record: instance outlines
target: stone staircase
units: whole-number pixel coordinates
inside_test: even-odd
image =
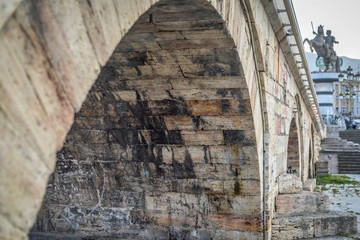
[[[330,202],[329,197],[321,193],[302,190],[302,184],[299,178],[293,174],[284,174],[279,177],[279,194],[276,199],[276,211],[275,216],[272,221],[272,239],[286,240],[291,239],[317,239],[329,237],[333,237],[333,239],[342,238],[340,236],[356,234],[357,230],[357,220],[355,215],[346,212],[332,211],[329,210]]]
[[[351,132],[354,130],[346,130],[339,133],[338,136],[328,137],[322,140],[321,143],[322,150],[320,152],[319,161],[315,163],[316,169],[316,176],[320,176],[325,175],[331,173],[360,173],[360,164],[358,167],[358,163],[360,163],[360,158],[356,156],[360,156],[360,144],[348,140],[355,138],[344,139],[340,137],[342,132]],[[360,130],[356,130],[358,134],[360,134]],[[329,169],[336,169],[336,172],[333,171]],[[327,157],[331,157],[333,159],[328,159]],[[329,166],[332,164],[333,166]]]
[[[345,139],[349,141],[351,141],[355,143],[360,144],[360,129],[354,129],[356,130],[349,129],[348,130],[342,131],[339,132],[339,136],[343,139]]]
[[[338,169],[340,174],[360,174],[360,152],[345,152],[338,155]]]
[[[330,138],[324,138],[321,142],[322,150],[320,151],[333,152],[345,152],[343,151],[350,152],[355,152],[359,151],[360,153],[360,145],[359,143],[355,143],[346,139],[342,139],[341,137],[334,137]]]
[[[344,152],[338,154],[338,167],[339,173],[346,174],[360,174],[360,150],[358,151],[342,151]],[[360,144],[360,130],[353,130],[347,129],[349,130],[341,131],[340,130],[339,135],[342,139],[353,142],[356,144]]]

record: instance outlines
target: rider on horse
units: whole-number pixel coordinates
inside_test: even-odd
[[[327,30],[326,32],[327,36],[325,38],[324,36],[325,42],[325,44],[329,47],[327,48],[331,51],[328,51],[327,57],[329,57],[333,55],[336,56],[336,53],[333,47],[334,47],[334,43],[338,44],[339,42],[335,40],[335,37],[333,36],[331,36],[331,30]]]
[[[341,71],[340,70],[340,66],[339,59],[336,54],[336,53],[333,48],[334,43],[338,43],[335,39],[335,37],[331,36],[331,31],[329,30],[327,31],[327,35],[328,36],[324,37],[324,32],[323,25],[318,26],[318,31],[317,33],[313,31],[313,33],[317,35],[314,39],[310,40],[306,38],[303,43],[308,42],[310,46],[310,49],[313,53],[313,47],[316,51],[318,56],[317,58],[323,57],[323,60],[326,67],[325,71],[329,70],[329,66],[331,63],[332,67],[332,70],[334,70],[337,72]]]

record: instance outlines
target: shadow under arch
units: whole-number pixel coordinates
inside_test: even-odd
[[[309,150],[309,161],[308,178],[312,178],[315,177],[315,169],[314,154],[315,156],[314,150],[315,148],[314,143],[315,139],[314,134],[314,127],[312,123],[310,126],[310,133]]]
[[[254,125],[249,93],[234,42],[227,30],[224,21],[208,1],[175,1],[163,0],[154,5],[138,20],[121,41],[102,71],[87,97],[80,111],[76,114],[74,123],[61,150],[57,155],[56,169],[49,182],[45,198],[33,231],[88,234],[115,235],[125,238],[153,236],[158,237],[189,238],[191,234],[213,237],[222,235],[239,236],[259,235],[262,230],[261,209],[261,188]]]
[[[303,140],[302,109],[298,94],[295,97],[295,106],[293,110],[294,115],[290,123],[289,129],[288,146],[287,168],[287,172],[295,174],[304,182],[304,167],[303,144]]]
[[[300,176],[300,157],[299,140],[298,129],[296,121],[296,117],[293,117],[290,124],[289,134],[288,141],[288,149],[287,154],[288,152],[287,161],[287,173],[294,174],[296,174],[299,178]]]
[[[299,176],[304,183],[305,179],[305,164],[304,159],[305,161],[304,150],[304,135],[303,128],[304,130],[303,121],[304,123],[303,116],[303,112],[301,104],[299,95],[297,94],[296,94],[295,98],[297,121],[299,142],[299,157],[300,161]]]

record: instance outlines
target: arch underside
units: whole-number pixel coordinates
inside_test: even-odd
[[[142,236],[189,238],[191,234],[207,237],[228,232],[236,233],[248,231],[252,234],[262,231],[260,181],[254,126],[248,91],[237,52],[233,40],[227,31],[223,20],[208,1],[175,1],[165,0],[156,4],[139,19],[121,41],[102,71],[79,112],[75,115],[75,120],[62,149],[57,155],[56,169],[50,179],[43,205],[32,231],[118,235],[127,238]]]
[[[313,178],[315,175],[315,162],[314,155],[315,155],[314,151],[315,147],[314,144],[315,140],[314,135],[314,128],[312,124],[310,126],[310,133],[309,150],[309,164],[308,176],[309,178]]]

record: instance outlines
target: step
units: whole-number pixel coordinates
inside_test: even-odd
[[[360,143],[360,139],[347,137],[344,137],[344,139],[348,139],[346,140],[351,141],[358,144]]]
[[[351,141],[347,141],[345,142],[325,142],[320,144],[325,145],[330,145],[345,146],[354,146],[356,144],[357,147],[358,144],[353,142]]]
[[[351,142],[359,144],[360,139],[348,137],[349,138],[345,138],[350,142],[351,140]]]
[[[339,174],[360,174],[360,168],[359,170],[349,169],[338,169]]]
[[[360,153],[354,153],[354,155],[347,155],[348,153],[347,151],[345,156],[344,153],[342,153],[338,154],[338,159],[342,159],[347,160],[347,159],[351,160],[355,160],[360,161]]]
[[[350,159],[359,159],[360,162],[360,154],[352,154],[344,152],[344,153],[338,155],[339,158]]]
[[[294,194],[279,194],[276,198],[276,214],[278,215],[299,214],[305,212],[313,212],[313,213],[321,211],[325,211],[329,209],[330,205],[330,201],[328,196],[322,193],[316,192],[303,191],[302,193]]]
[[[357,156],[344,156],[339,154],[338,157],[339,160],[342,161],[340,160],[347,161],[351,161],[360,162],[360,158]]]
[[[355,160],[351,160],[347,159],[348,160],[339,160],[338,163],[339,165],[344,166],[360,166],[360,165],[359,161]]]
[[[321,141],[321,144],[328,144],[335,143],[342,144],[346,144],[347,140],[344,140],[340,138],[338,139],[334,139],[328,140],[326,139]]]
[[[359,148],[355,148],[354,146],[354,148],[350,147],[342,148],[336,148],[326,147],[322,147],[322,150],[325,151],[334,151],[349,152],[347,151],[351,152],[355,152],[355,151],[359,152],[360,150]]]
[[[323,149],[324,148],[328,147],[335,148],[341,148],[352,147],[357,148],[360,146],[356,146],[353,144],[344,144],[346,145],[338,144],[323,144],[321,145]]]
[[[360,163],[357,161],[352,161],[348,160],[346,161],[338,161],[339,166],[354,166],[352,167],[360,166]]]
[[[357,162],[342,162],[342,161],[340,162],[339,160],[338,165],[338,166],[345,167],[351,167],[349,166],[354,167],[360,167],[360,164]]]
[[[346,139],[346,141],[348,137],[349,138],[359,139],[358,135],[360,134],[360,133],[357,133],[353,134],[342,134],[339,136],[343,139]]]
[[[339,134],[340,138],[342,136],[355,136],[359,134],[359,133],[357,130],[356,132],[350,131],[346,131],[344,132],[340,132]]]
[[[360,234],[358,231],[358,233],[345,236],[334,236],[328,237],[314,238],[310,238],[307,240],[360,240]]]
[[[360,163],[359,159],[343,158],[339,159],[338,157],[338,161],[339,163],[348,164],[360,164]]]
[[[358,171],[360,171],[360,167],[358,166],[353,166],[349,165],[351,166],[339,166],[338,169],[341,170]]]
[[[346,138],[347,141],[350,141],[354,143],[359,143],[360,139],[354,137],[344,137],[344,140]]]
[[[338,167],[343,169],[347,168],[348,169],[360,169],[360,165],[351,164],[351,163],[349,164],[338,164]]]
[[[355,239],[351,237],[337,236],[330,236],[332,237],[328,237],[314,238],[310,238],[307,240],[353,240]]]
[[[341,236],[341,234],[355,234],[357,231],[357,219],[355,215],[346,212],[334,211],[328,212],[305,213],[294,215],[277,215],[272,221],[272,239],[286,240],[291,239],[305,239],[322,237],[331,236]]]
[[[360,155],[347,155],[339,154],[338,157],[340,159],[345,159],[343,160],[348,159],[352,159],[360,161]]]
[[[359,135],[360,133],[354,133],[352,134],[340,134],[340,136],[343,140],[344,139],[350,138],[359,139]]]
[[[340,149],[338,148],[334,149],[330,148],[322,147],[322,150],[319,152],[333,152],[331,151],[336,152],[344,153],[348,153],[352,154],[351,153],[355,154],[360,155],[360,148],[351,148],[347,149],[341,148]]]
[[[344,169],[357,170],[355,171],[360,170],[360,165],[356,165],[344,164],[340,165],[339,163],[338,168],[339,169]]]
[[[340,168],[338,169],[339,173],[347,173],[360,174],[360,168],[358,169],[344,168]]]
[[[345,144],[350,141],[348,141],[348,140],[340,138],[335,138],[331,139],[325,139],[320,142],[323,143],[334,143]]]

